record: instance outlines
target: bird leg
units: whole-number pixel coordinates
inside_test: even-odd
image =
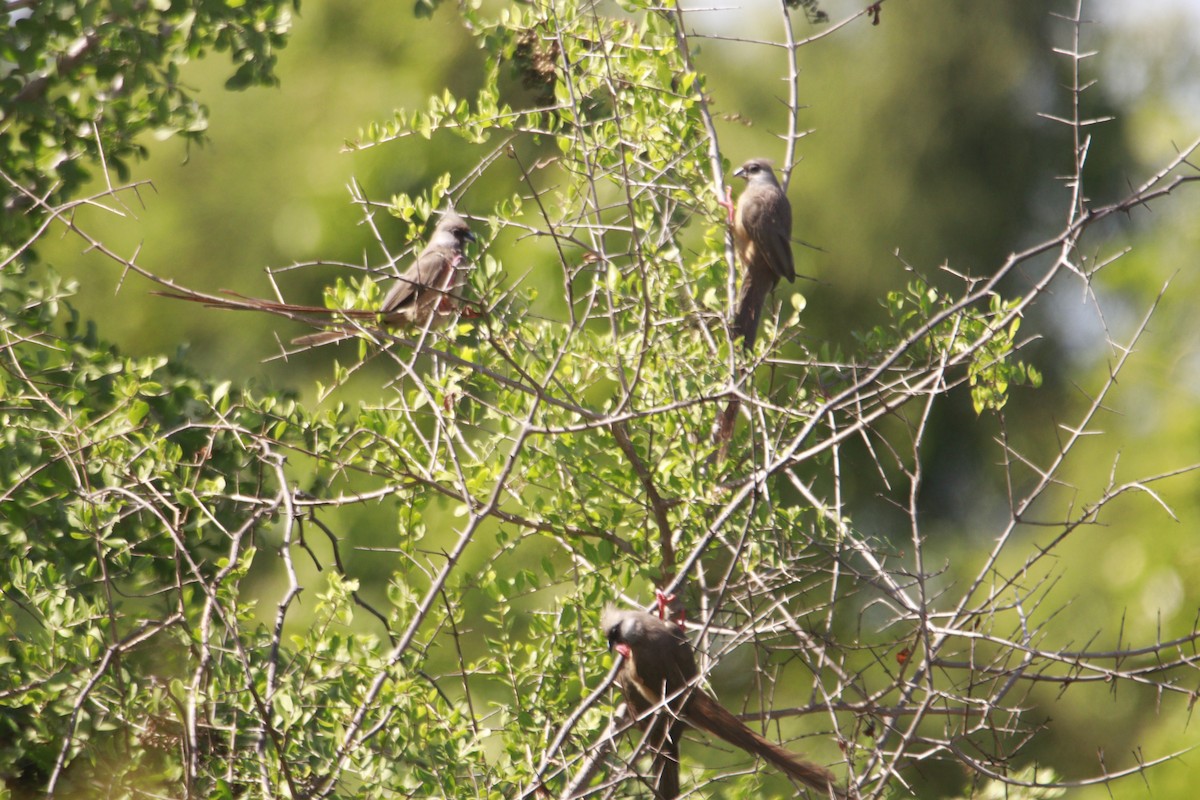
[[[728,223],[733,224],[735,213],[735,207],[732,198],[732,186],[726,186],[723,199],[718,191],[718,197],[717,201],[719,205],[726,209],[728,218]]]
[[[660,589],[656,588],[655,592],[660,620],[667,621],[670,615],[671,606],[679,599],[676,594],[666,594]],[[681,601],[676,607],[677,611],[674,615],[673,621],[682,628],[685,626],[686,616],[686,611],[683,606]]]
[[[666,594],[660,589],[656,587],[655,592],[659,616],[664,622],[668,617],[668,610],[669,604],[677,598],[674,594]]]

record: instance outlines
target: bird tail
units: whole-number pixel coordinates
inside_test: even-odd
[[[354,337],[357,329],[346,328],[325,331],[297,337],[291,340],[291,344],[302,347],[315,347],[330,344]]]
[[[802,760],[783,748],[757,734],[709,696],[695,689],[687,703],[686,720],[692,725],[753,754],[758,755],[797,781],[827,796],[843,800],[848,796],[836,786],[833,774],[824,768]]]
[[[657,772],[655,790],[658,800],[677,800],[681,792],[680,779],[679,742],[683,726],[672,720],[668,725],[665,738],[658,756],[655,760],[655,768]],[[660,714],[664,719],[668,714]]]
[[[767,285],[759,286],[747,276],[743,280],[742,288],[739,293],[738,302],[732,326],[733,339],[742,338],[744,348],[748,352],[753,349],[757,336],[763,306],[770,289]]]
[[[372,319],[377,316],[377,312],[355,309],[338,309],[319,306],[302,305],[277,302],[251,297],[222,288],[223,297],[189,290],[183,291],[151,291],[153,295],[202,304],[208,307],[229,310],[261,311],[275,313],[285,316],[318,315],[324,318],[335,315],[358,319]]]

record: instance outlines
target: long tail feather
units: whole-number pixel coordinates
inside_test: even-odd
[[[820,766],[801,760],[788,751],[756,733],[713,699],[699,690],[695,690],[688,701],[685,713],[685,720],[694,726],[764,759],[794,779],[817,791],[842,800],[847,796],[837,788],[833,774]]]
[[[746,351],[751,351],[756,340],[759,327],[762,309],[770,289],[769,285],[758,286],[758,282],[747,276],[744,280],[742,288],[739,294],[737,307],[732,325],[732,331],[734,339],[741,338]]]
[[[356,330],[345,328],[309,334],[293,338],[291,344],[303,347],[315,347],[334,343],[353,338]]]
[[[378,316],[378,312],[359,309],[336,309],[323,307],[282,303],[250,297],[228,290],[221,290],[228,298],[198,293],[193,294],[179,292],[155,291],[150,294],[202,304],[208,307],[229,310],[264,311],[285,314],[316,314],[325,316],[336,315],[358,319],[370,319]]]

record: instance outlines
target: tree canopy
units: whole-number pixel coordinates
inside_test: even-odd
[[[1081,1],[1046,9],[883,2],[864,8],[791,0],[754,13],[647,3],[419,3],[412,9],[285,4],[51,3],[8,2],[1,32],[0,168],[6,187],[0,274],[0,546],[5,557],[0,782],[12,797],[652,797],[654,760],[611,683],[617,667],[598,623],[604,606],[651,607],[656,591],[676,598],[707,689],[769,739],[831,770],[851,797],[1080,797],[1189,796],[1185,728],[1195,693],[1194,485],[1194,328],[1189,303],[1196,142],[1172,148],[1142,108],[1094,84],[1105,42]],[[781,284],[768,302],[758,343],[747,353],[729,329],[740,273],[724,205],[733,167],[752,155],[771,158],[793,205],[799,282]],[[472,221],[465,291],[444,327],[383,325],[377,304],[450,206]],[[689,733],[682,746],[683,793],[728,798],[794,795],[786,777],[703,735]],[[386,92],[384,112],[360,126],[326,107]],[[338,346],[296,347],[291,338],[341,324],[356,334]],[[150,182],[139,170],[165,160],[183,139],[189,159]],[[233,103],[239,118],[227,128],[200,101]],[[226,141],[242,160],[231,166],[208,160]],[[204,328],[188,352],[169,337]]]

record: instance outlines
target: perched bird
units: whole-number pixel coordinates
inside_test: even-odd
[[[734,338],[742,338],[746,351],[752,350],[757,336],[763,306],[767,296],[783,277],[792,282],[796,277],[791,242],[792,223],[791,206],[767,160],[755,158],[746,162],[733,174],[746,180],[747,186],[738,199],[733,219],[733,234],[738,258],[744,270],[732,330]]]
[[[679,794],[679,741],[683,724],[705,731],[766,760],[796,780],[826,796],[844,799],[845,795],[835,785],[833,775],[822,767],[800,760],[786,750],[757,734],[693,683],[698,673],[691,645],[679,626],[642,611],[620,611],[608,608],[601,621],[610,648],[625,658],[616,678],[627,702],[643,730],[649,731],[649,744],[657,750],[655,790],[659,800],[674,800]],[[667,707],[649,719],[644,716],[665,700]]]
[[[409,269],[398,279],[384,298],[378,313],[379,321],[388,326],[436,327],[450,318],[457,309],[456,296],[466,280],[461,266],[465,242],[476,240],[465,219],[454,211],[446,211],[437,225],[429,242]],[[297,345],[321,345],[352,337],[358,329],[346,324],[336,329],[299,337],[292,341]]]

